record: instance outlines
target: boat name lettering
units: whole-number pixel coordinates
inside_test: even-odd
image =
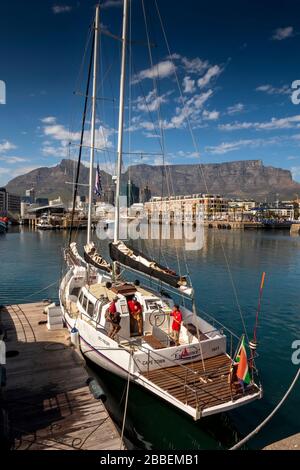
[[[110,343],[102,338],[98,336],[98,340],[108,346],[110,346]]]
[[[165,363],[165,360],[163,359],[159,359],[154,361],[151,359],[148,361],[149,360],[141,361],[142,363],[142,365],[153,365],[153,363],[156,364],[160,364]]]

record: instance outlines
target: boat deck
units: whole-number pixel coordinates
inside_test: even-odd
[[[250,386],[243,392],[239,383],[234,383],[230,384],[230,374],[231,360],[226,354],[221,355],[204,360],[205,371],[204,373],[202,361],[198,360],[188,364],[184,367],[179,365],[151,371],[143,373],[143,376],[165,392],[166,392],[184,404],[199,409],[203,412],[203,410],[229,402],[233,402],[245,396],[258,393],[259,389],[254,385]]]

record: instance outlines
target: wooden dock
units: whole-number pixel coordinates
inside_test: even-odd
[[[300,433],[294,435],[292,435],[268,445],[262,449],[265,450],[300,450]]]
[[[46,316],[43,311],[47,303],[35,303],[7,306],[0,310],[0,326],[6,331],[7,361],[7,383],[2,392],[2,405],[7,413],[9,434],[12,450],[115,450],[123,448],[120,437],[102,402],[95,399],[86,384],[88,376],[82,359],[70,344],[68,331],[64,329],[48,331],[46,324]]]
[[[290,235],[300,235],[300,224],[292,224],[290,228]]]

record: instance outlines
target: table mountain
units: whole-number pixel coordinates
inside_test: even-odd
[[[163,189],[163,195],[167,196],[170,194],[183,195],[207,192],[215,194],[221,194],[227,197],[252,198],[256,200],[276,199],[277,195],[281,199],[295,198],[295,194],[300,194],[300,184],[294,181],[290,171],[270,166],[264,166],[261,160],[246,160],[212,164],[187,164],[160,166],[154,166],[142,164],[130,166],[122,176],[124,183],[130,178],[133,183],[142,188],[148,185],[153,195],[161,195]],[[55,167],[44,167],[36,169],[24,175],[16,177],[7,184],[8,191],[17,194],[24,195],[26,189],[35,188],[37,196],[53,198],[61,196],[64,201],[71,200],[73,186],[65,182],[73,182],[74,162],[67,160],[63,160]],[[101,170],[102,183],[103,189],[113,182],[111,175]],[[80,183],[88,184],[88,168],[82,165],[80,173]],[[87,194],[87,188],[81,185],[79,194]]]

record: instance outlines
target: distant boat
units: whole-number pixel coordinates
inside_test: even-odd
[[[0,217],[0,233],[6,233],[8,227],[9,219],[6,217]]]
[[[0,234],[6,233],[7,229],[7,227],[6,223],[1,220],[0,221]]]
[[[52,225],[47,214],[43,214],[39,220],[36,226],[39,230],[52,230],[56,228],[53,224]]]

